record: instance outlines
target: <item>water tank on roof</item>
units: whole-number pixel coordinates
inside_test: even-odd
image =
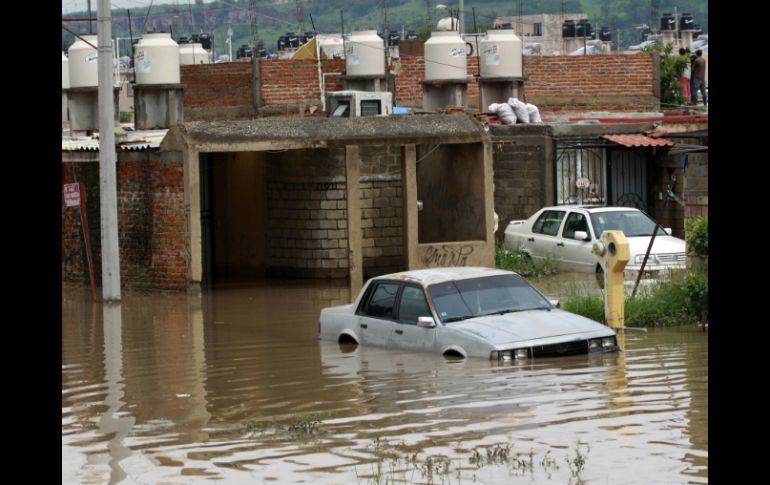
[[[277,42],[277,50],[281,51],[286,49],[288,45],[287,42],[285,34],[284,36],[280,36]]]
[[[575,26],[575,37],[583,38],[584,36],[589,38],[592,36],[593,32],[591,24],[585,19],[580,19]]]
[[[574,20],[566,20],[562,25],[562,38],[571,38],[575,37],[575,24]]]
[[[175,41],[179,44],[179,45],[191,43],[191,41],[188,37],[184,36],[180,37]]]
[[[298,35],[297,35],[293,32],[287,32],[285,36],[286,48],[298,48],[300,45],[300,40]]]
[[[204,49],[200,43],[187,43],[179,46],[179,51],[180,65],[199,64],[205,64],[210,63],[209,53]]]
[[[698,37],[699,36],[703,34],[703,31],[699,24],[694,24],[694,28],[695,30],[693,33],[693,37],[697,39]]]
[[[679,25],[679,30],[695,31],[695,25],[693,16],[689,13],[683,13],[680,18]]]
[[[320,34],[317,39],[321,50],[328,58],[344,58],[344,45],[342,37],[340,34],[334,34],[328,35]]]
[[[671,31],[676,30],[676,22],[674,16],[670,13],[664,13],[661,19],[661,26],[660,31]]]
[[[417,31],[411,30],[407,32],[406,40],[417,40],[419,37],[416,32]]]
[[[68,59],[62,51],[62,89],[67,89],[70,87]]]
[[[385,76],[385,49],[384,40],[373,30],[366,30],[362,31],[353,31],[345,45],[346,68],[348,76]]]
[[[83,35],[82,40],[78,39],[70,46],[68,63],[69,67],[69,77],[70,87],[74,88],[81,87],[94,87],[98,86],[98,52],[95,46],[97,46],[97,35]],[[89,42],[93,47],[84,41]]]
[[[610,29],[606,27],[601,27],[599,31],[599,40],[606,42],[611,41],[612,35]]]
[[[431,38],[424,43],[425,80],[449,80],[466,79],[467,70],[466,44],[457,31],[438,31],[431,33]]]
[[[388,39],[388,45],[391,46],[398,46],[401,39],[401,34],[396,30],[392,30],[389,32]]]
[[[173,41],[169,33],[146,33],[135,48],[135,64],[136,83],[141,85],[164,84],[180,84],[180,52],[179,45]]]
[[[193,34],[192,36],[191,43],[200,43],[203,49],[208,50],[212,50],[212,39],[209,33],[200,33],[198,34]]]
[[[521,39],[514,34],[514,30],[500,30],[496,29],[488,31],[486,36],[479,43],[480,67],[480,75],[483,77],[523,77],[522,64],[523,45]]]

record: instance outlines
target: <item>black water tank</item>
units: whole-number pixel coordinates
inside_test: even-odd
[[[571,38],[575,37],[576,31],[575,24],[574,20],[566,20],[562,26],[562,34],[563,38]]]
[[[576,22],[575,27],[575,38],[591,37],[591,26],[589,22],[585,19],[581,19]]]
[[[513,29],[513,27],[512,23],[502,23],[497,26],[496,29],[500,29],[509,30]]]
[[[646,28],[642,30],[641,35],[641,40],[643,41],[647,41],[649,37],[652,33],[651,29],[647,28]]]
[[[419,37],[416,32],[417,31],[411,30],[407,32],[406,40],[417,40]]]
[[[392,30],[389,32],[388,39],[388,45],[391,46],[398,46],[400,41],[401,37],[400,33],[396,30]]]
[[[599,40],[606,42],[611,41],[612,35],[610,29],[606,27],[601,27],[599,31]]]
[[[190,39],[188,37],[182,36],[184,37],[179,37],[176,42],[178,43],[176,44],[186,44],[190,43]]]
[[[699,24],[694,24],[694,26],[695,30],[693,34],[693,38],[697,38],[700,35],[704,33],[702,29]]]
[[[300,43],[299,42],[299,36],[298,36],[293,32],[287,32],[285,37],[286,41],[286,47],[295,48],[299,47]]]
[[[280,36],[277,42],[277,50],[283,50],[287,48],[286,36]]]
[[[595,31],[594,31],[590,22],[586,20],[584,26],[585,24],[585,36],[588,37],[595,38]]]
[[[670,13],[664,13],[661,19],[661,28],[660,26],[661,31],[671,31],[676,30],[676,22],[674,16]]]
[[[695,25],[693,16],[689,13],[683,13],[680,18],[679,25],[679,30],[695,30]]]

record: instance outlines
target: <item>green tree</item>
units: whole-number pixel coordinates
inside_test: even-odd
[[[671,106],[681,106],[688,102],[681,93],[681,86],[679,80],[680,74],[689,62],[688,56],[681,56],[677,54],[672,54],[673,48],[673,43],[667,43],[665,46],[657,45],[646,47],[641,51],[646,52],[655,52],[659,55],[660,63],[661,104]]]

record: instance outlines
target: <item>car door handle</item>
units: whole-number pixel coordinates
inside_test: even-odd
[[[531,237],[527,239],[527,241],[532,242],[534,242],[535,238],[534,240],[534,237]]]
[[[556,244],[557,246],[564,247],[564,243],[562,242],[560,242]]]
[[[365,329],[369,327],[368,326],[367,324],[360,324],[360,327]]]
[[[403,335],[403,330],[395,330],[395,333],[401,335]]]

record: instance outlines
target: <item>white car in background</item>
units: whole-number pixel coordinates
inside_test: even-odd
[[[599,239],[604,230],[622,230],[629,243],[630,259],[625,268],[625,279],[636,278],[649,245],[656,222],[639,209],[628,207],[565,206],[544,207],[528,219],[511,221],[505,229],[504,246],[509,249],[522,251],[535,260],[541,260],[547,257],[560,261],[560,269],[564,271],[587,272],[602,272],[597,257],[592,251],[593,243]],[[686,261],[685,241],[670,235],[670,229],[659,228],[645,267],[645,275],[654,276],[664,270],[684,268]]]

